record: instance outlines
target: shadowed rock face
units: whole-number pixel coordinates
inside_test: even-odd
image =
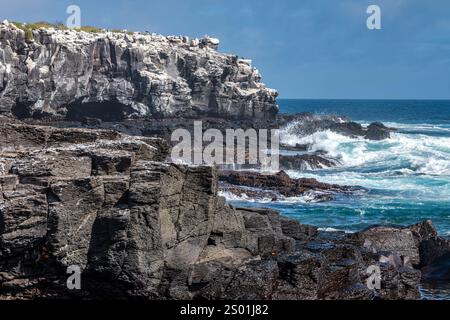
[[[68,30],[40,29],[33,32],[33,39],[27,39],[23,30],[16,28],[13,24],[1,23],[0,28],[0,112],[21,118],[34,117],[49,117],[76,120],[80,117],[87,117],[114,120],[133,117],[149,117],[156,118],[180,115],[185,116],[211,115],[226,118],[240,117],[273,118],[278,110],[275,99],[277,95],[276,91],[265,87],[260,81],[261,77],[249,60],[240,59],[236,56],[216,52],[218,44],[216,39],[189,40],[185,37],[168,37],[144,34],[127,34],[107,32],[95,34]],[[101,118],[107,112],[115,118]]]
[[[421,274],[416,265],[436,271],[435,264],[448,256],[449,242],[439,237],[429,221],[408,228],[376,227],[351,235],[340,232],[324,232],[282,216],[270,209],[233,208],[218,196],[218,174],[213,167],[190,167],[163,162],[168,147],[158,138],[132,137],[106,130],[65,129],[17,124],[2,124],[0,130],[8,140],[0,140],[0,299],[62,298],[171,299],[375,299],[415,299],[419,297],[418,286]],[[82,271],[82,290],[72,291],[66,289],[66,267],[77,264]],[[367,268],[372,265],[381,269],[381,288],[377,290],[366,287]],[[262,182],[282,180],[287,187],[298,183],[281,174]],[[331,188],[316,181],[302,180],[305,186]]]

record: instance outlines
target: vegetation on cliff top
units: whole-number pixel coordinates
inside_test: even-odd
[[[33,40],[33,31],[43,28],[53,28],[57,30],[65,30],[69,29],[67,26],[60,22],[52,23],[47,22],[43,21],[31,23],[16,22],[12,22],[17,28],[21,29],[25,32],[25,36],[27,40]],[[82,27],[74,29],[75,30],[87,32],[92,33],[98,33],[103,32],[106,30],[101,28],[93,26],[82,26]],[[123,33],[132,34],[135,32],[117,29],[112,29],[111,32],[118,33]]]

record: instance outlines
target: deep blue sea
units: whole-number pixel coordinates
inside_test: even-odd
[[[286,134],[281,137],[282,141],[292,143],[309,143],[312,150],[325,150],[328,156],[339,160],[341,164],[337,167],[297,172],[293,171],[287,173],[292,177],[312,177],[324,182],[346,185],[363,186],[366,191],[350,196],[339,196],[333,202],[316,203],[300,198],[291,201],[259,203],[251,202],[245,205],[265,206],[274,208],[289,216],[297,219],[304,223],[331,230],[357,231],[374,224],[391,224],[408,225],[430,218],[441,235],[450,236],[450,101],[364,100],[279,100],[280,112],[285,113],[310,112],[321,115],[332,114],[345,116],[363,124],[378,121],[399,129],[390,139],[382,141],[373,141],[349,138],[330,131],[317,132],[309,136],[299,137]]]

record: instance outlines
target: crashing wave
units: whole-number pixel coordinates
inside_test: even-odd
[[[220,190],[218,194],[223,197],[228,201],[258,203],[270,203],[287,204],[304,203],[302,204],[309,203],[315,203],[322,202],[321,198],[320,196],[324,193],[314,192],[308,192],[303,195],[294,197],[279,197],[276,199],[269,197],[256,198],[248,195],[244,192],[238,195],[234,193],[224,190]]]
[[[383,165],[396,174],[450,175],[450,137],[432,137],[425,135],[415,135],[400,133],[394,133],[389,139],[378,141],[369,140],[362,138],[353,138],[328,130],[316,132],[307,136],[300,136],[290,133],[288,128],[281,132],[280,139],[282,143],[290,145],[303,144],[309,146],[308,152],[319,152],[328,158],[337,160],[342,167],[351,167],[364,166],[368,168],[371,166],[375,167]]]

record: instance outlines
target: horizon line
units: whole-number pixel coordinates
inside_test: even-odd
[[[277,100],[351,100],[355,101],[362,100],[385,101],[391,100],[392,101],[450,101],[450,98],[303,98],[291,98],[277,97]]]

